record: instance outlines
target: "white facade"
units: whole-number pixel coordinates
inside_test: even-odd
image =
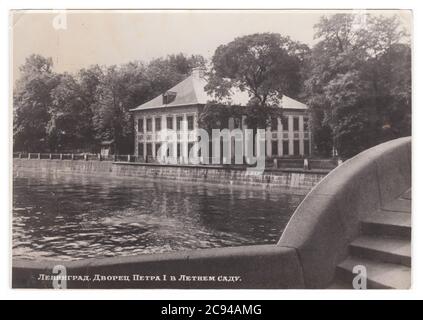
[[[135,155],[145,159],[148,157],[151,159],[173,157],[179,162],[186,162],[190,149],[195,141],[197,141],[198,115],[198,107],[192,105],[191,107],[179,108],[164,110],[152,110],[140,112],[134,115],[136,136],[135,143]],[[311,136],[307,126],[308,118],[307,114],[292,111],[291,113],[285,112],[283,123],[279,117],[276,126],[267,128],[266,135],[266,157],[270,158],[277,157],[287,157],[285,156],[298,157],[307,156],[311,154]],[[229,121],[229,130],[235,129],[235,121],[231,118]],[[167,134],[167,128],[177,132],[175,137],[171,136]],[[160,145],[165,149],[169,148],[166,154],[159,154]],[[241,129],[248,128],[242,120]]]

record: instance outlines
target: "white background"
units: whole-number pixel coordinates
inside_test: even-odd
[[[166,299],[410,299],[423,298],[423,265],[422,258],[423,244],[422,223],[423,207],[419,195],[423,190],[420,179],[423,175],[420,165],[423,161],[420,139],[423,139],[423,120],[421,108],[422,96],[422,58],[423,2],[418,0],[376,1],[371,0],[335,1],[298,0],[292,1],[242,0],[238,1],[224,0],[203,1],[187,0],[172,1],[158,0],[152,1],[106,0],[99,1],[79,0],[23,0],[19,1],[3,0],[0,3],[1,14],[0,19],[1,30],[0,87],[0,183],[0,299],[151,299],[155,300]],[[10,181],[12,116],[9,92],[10,49],[9,42],[9,9],[36,9],[56,9],[113,8],[117,9],[168,8],[235,8],[320,9],[330,8],[337,9],[413,9],[414,20],[413,51],[413,243],[413,288],[409,290],[377,290],[371,291],[331,290],[166,290],[24,290],[10,289],[10,266],[11,223],[10,219],[11,203],[11,188]]]

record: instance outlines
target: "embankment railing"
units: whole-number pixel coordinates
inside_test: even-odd
[[[39,159],[62,160],[78,160],[91,161],[95,160],[99,161],[130,162],[138,162],[142,163],[147,161],[143,157],[131,155],[106,155],[86,153],[35,153],[13,152],[13,158],[20,159]]]
[[[151,157],[145,157],[126,154],[127,155],[105,155],[89,153],[37,153],[15,152],[13,154],[13,158],[20,159],[38,159],[61,160],[71,160],[94,161],[130,162],[137,163],[153,163],[158,162]],[[332,170],[342,162],[336,159],[312,159],[308,158],[292,159],[275,158],[266,160],[266,168],[279,169],[301,169],[308,170],[312,169],[323,170]]]

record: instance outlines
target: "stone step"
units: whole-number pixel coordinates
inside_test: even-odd
[[[411,199],[399,198],[382,205],[382,210],[391,211],[402,212],[411,214]]]
[[[354,257],[349,257],[337,266],[336,273],[336,282],[352,283],[357,274],[353,273],[354,267],[360,265],[366,267],[367,277],[367,289],[409,289],[411,285],[411,269],[406,266],[375,261]]]
[[[381,261],[383,262],[400,264],[411,267],[411,243],[408,239],[367,236],[363,235],[355,240],[350,244],[350,251],[351,255],[368,259]]]
[[[400,237],[407,239],[411,239],[411,215],[407,213],[392,211],[379,210],[365,218],[361,222],[361,229],[363,234],[368,235],[376,235]]]

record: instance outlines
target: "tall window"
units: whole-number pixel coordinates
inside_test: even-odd
[[[143,155],[144,157],[144,144],[142,143],[138,143],[138,155],[142,157]]]
[[[304,117],[303,120],[303,131],[306,132],[309,130],[309,119],[306,117]]]
[[[173,117],[167,117],[167,129],[173,129]]]
[[[161,118],[155,118],[155,130],[156,132],[161,130]]]
[[[181,157],[181,143],[177,143],[177,156],[178,158]]]
[[[153,155],[152,150],[152,145],[151,143],[147,143],[147,156],[151,156]]]
[[[283,129],[284,131],[288,131],[288,116],[283,116],[282,121]]]
[[[182,125],[183,117],[177,117],[177,129],[178,131],[182,130]]]
[[[299,117],[293,117],[293,130],[295,131],[299,131]]]
[[[278,154],[278,142],[276,141],[272,141],[272,145],[271,143],[272,149],[272,156],[277,156]]]
[[[143,125],[144,123],[143,119],[138,119],[138,132],[142,132],[144,131],[144,127]]]
[[[194,117],[192,116],[188,116],[187,118],[188,126],[188,130],[193,130],[194,128]]]
[[[296,155],[296,156],[300,154],[299,149],[299,140],[294,140],[294,155]]]
[[[283,140],[283,155],[289,155],[289,141],[287,140]]]
[[[304,155],[308,156],[310,153],[310,145],[309,140],[304,140]]]
[[[150,117],[148,120],[147,118],[147,123],[146,128],[147,126],[147,132],[151,132],[152,130],[152,120]]]

